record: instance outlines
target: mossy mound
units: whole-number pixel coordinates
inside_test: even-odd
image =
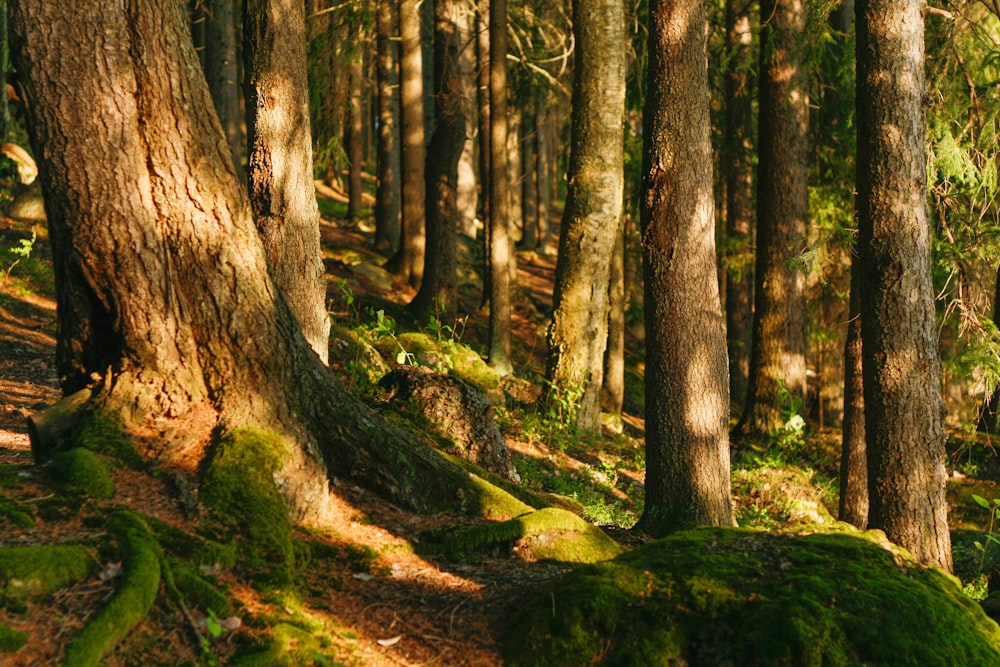
[[[676,534],[609,561],[582,568],[518,605],[508,620],[503,643],[506,664],[551,666],[592,664],[625,665],[890,665],[894,667],[936,665],[1000,665],[1000,628],[941,571],[922,567],[903,553],[891,552],[877,544],[879,534],[828,533],[796,536],[728,529],[700,529]]]
[[[576,563],[593,563],[613,558],[622,552],[621,547],[599,529],[572,513],[558,508],[542,508],[502,522],[489,522],[458,528],[430,531],[423,534],[421,544],[425,553],[436,553],[454,557],[459,557],[499,547],[509,548],[520,557],[528,561],[545,560]]]
[[[395,358],[400,346],[411,355],[418,364],[432,368],[437,371],[452,374],[474,385],[494,400],[503,399],[499,391],[500,378],[475,350],[450,338],[443,337],[439,339],[435,335],[421,332],[406,332],[398,335],[396,339],[384,338],[376,342],[375,346],[386,358]]]
[[[329,364],[338,370],[340,375],[348,386],[358,388],[363,392],[376,387],[379,380],[391,370],[377,349],[371,346],[363,336],[354,330],[334,323],[330,331]]]
[[[202,482],[200,498],[208,510],[209,519],[217,528],[219,542],[226,543],[243,539],[245,547],[239,549],[240,565],[262,586],[283,586],[293,583],[295,572],[295,553],[293,539],[293,523],[288,507],[275,482],[274,475],[279,471],[287,443],[279,435],[244,427],[231,432],[216,445]]]
[[[112,650],[148,613],[156,597],[161,582],[160,553],[158,544],[143,521],[135,514],[126,510],[118,510],[109,517],[108,529],[115,539],[123,553],[123,579],[115,596],[87,625],[76,639],[67,648],[62,667],[91,667],[99,664],[103,656]]]
[[[110,499],[115,494],[115,486],[102,460],[91,451],[82,447],[79,447],[58,453],[51,461],[48,469],[50,478],[60,490],[102,500]]]
[[[113,411],[101,409],[91,409],[84,412],[78,425],[72,432],[68,442],[70,448],[79,447],[101,454],[120,462],[135,470],[142,470],[145,466],[145,461],[133,443],[126,435],[120,416]]]
[[[3,597],[28,597],[48,594],[77,582],[88,575],[94,563],[93,558],[83,547],[72,545],[54,545],[52,546],[15,546],[0,548],[0,583]]]

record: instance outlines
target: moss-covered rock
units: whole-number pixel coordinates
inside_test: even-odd
[[[506,665],[802,665],[1000,665],[1000,628],[940,570],[924,568],[897,550],[891,553],[877,543],[877,534],[831,533],[797,536],[726,529],[700,529],[671,536],[607,562],[583,568],[519,604],[508,620],[503,643]]]
[[[115,494],[115,486],[103,461],[91,451],[82,447],[79,447],[58,453],[51,461],[48,469],[50,477],[57,487],[63,491],[102,500],[110,498]]]
[[[281,468],[281,461],[289,444],[277,434],[249,428],[241,428],[230,433],[216,445],[202,482],[200,499],[208,510],[209,519],[218,527],[220,541],[226,543],[239,540],[243,543],[239,551],[240,563],[261,586],[283,586],[293,582],[295,570],[295,551],[293,541],[293,523],[288,507],[275,482],[274,476]]]
[[[51,546],[15,546],[0,548],[0,583],[4,597],[28,597],[48,594],[77,582],[88,575],[94,563],[93,558],[83,547],[74,545],[53,545]]]
[[[156,597],[160,585],[161,575],[159,546],[146,525],[136,514],[126,510],[116,510],[108,520],[108,531],[113,535],[123,554],[123,579],[115,596],[87,625],[78,637],[67,648],[62,667],[91,667],[99,664],[103,656],[113,649],[148,613]]]
[[[474,385],[494,400],[502,400],[503,396],[499,391],[500,378],[475,350],[450,338],[438,338],[432,334],[420,332],[404,332],[393,338],[383,338],[375,343],[375,347],[387,358],[396,358],[400,346],[415,359],[418,364],[454,375]]]
[[[503,546],[510,549],[524,560],[547,560],[577,563],[592,563],[613,558],[622,552],[621,547],[599,529],[571,512],[556,508],[542,508],[503,522],[490,522],[450,529],[428,531],[422,535],[421,548],[427,553],[439,553],[454,557]]]

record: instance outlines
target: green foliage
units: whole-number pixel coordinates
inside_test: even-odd
[[[1000,545],[1000,539],[994,533],[995,520],[1000,517],[1000,499],[993,499],[992,503],[981,496],[973,494],[972,499],[976,504],[990,512],[989,524],[985,536],[985,542],[975,541],[975,546],[982,554],[977,574],[981,574],[986,561],[988,547],[992,544]]]
[[[922,567],[902,551],[886,551],[881,534],[833,533],[804,536],[779,535],[730,529],[701,529],[680,533],[634,550],[611,561],[585,567],[531,595],[509,615],[502,644],[505,664],[558,666],[587,664],[638,665],[716,664],[763,665],[857,665],[996,664],[1000,659],[1000,628],[942,572]]]
[[[0,622],[0,652],[7,652],[11,653],[17,651],[26,643],[29,636],[27,632],[15,630],[5,623]]]
[[[207,510],[219,541],[224,543],[239,542],[241,546],[238,551],[241,565],[254,577],[255,582],[263,586],[284,586],[294,583],[296,563],[293,541],[293,524],[287,505],[273,477],[280,469],[285,450],[290,445],[276,434],[249,428],[240,428],[226,435],[215,447],[203,479],[200,498]]]
[[[115,486],[101,458],[89,450],[82,447],[77,447],[56,455],[49,464],[48,473],[53,482],[64,491],[100,500],[111,498],[115,492]]]
[[[10,278],[13,269],[23,260],[27,260],[30,256],[37,238],[36,232],[32,231],[30,238],[24,239],[20,239],[17,245],[8,248],[7,253],[10,258],[3,261],[7,264],[6,268],[2,269],[3,275],[3,279],[0,283],[0,289],[5,287]]]

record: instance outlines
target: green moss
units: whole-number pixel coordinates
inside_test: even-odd
[[[18,502],[5,496],[0,496],[0,516],[6,519],[19,528],[27,528],[35,525],[35,520],[31,512],[32,510],[30,505],[18,503]]]
[[[51,480],[63,491],[103,500],[113,497],[115,490],[115,486],[102,460],[90,450],[78,447],[58,454],[50,461],[48,469]]]
[[[143,516],[143,519],[152,531],[164,551],[168,554],[181,558],[186,562],[198,566],[233,568],[237,561],[237,553],[236,546],[231,544],[223,544],[202,536],[186,532],[151,516]]]
[[[26,643],[29,636],[27,632],[15,630],[5,623],[0,622],[0,652],[14,652],[20,649]]]
[[[0,487],[7,489],[13,489],[20,488],[21,484],[21,475],[25,470],[25,466],[14,464],[0,464]]]
[[[147,615],[156,597],[160,584],[161,576],[159,547],[148,528],[136,514],[126,510],[116,510],[109,519],[108,528],[123,552],[124,575],[118,591],[109,603],[90,621],[77,638],[67,647],[63,667],[87,667],[94,666]]]
[[[941,571],[922,567],[902,552],[883,549],[878,534],[823,533],[806,536],[779,535],[731,529],[701,529],[677,534],[609,561],[585,567],[535,595],[509,617],[503,644],[506,665],[668,665],[693,664],[786,665],[945,665],[1000,664],[1000,628]]]
[[[406,332],[398,335],[395,340],[391,338],[385,338],[376,342],[375,346],[385,357],[394,358],[399,351],[398,345],[414,356],[418,364],[433,368],[438,371],[452,374],[474,385],[489,396],[499,399],[503,397],[497,395],[500,379],[496,372],[483,360],[479,353],[467,346],[450,338],[437,339],[434,335],[421,332]]]
[[[210,610],[221,618],[232,615],[232,607],[231,603],[224,593],[206,578],[202,576],[185,562],[171,559],[170,564],[173,586],[188,606],[197,608],[206,613]]]
[[[81,447],[121,462],[132,469],[139,470],[144,468],[145,462],[133,443],[126,436],[120,417],[110,410],[92,409],[84,412],[81,416],[80,421],[72,432],[65,449]]]
[[[232,432],[216,445],[201,487],[201,501],[208,510],[209,518],[218,528],[221,542],[242,541],[239,550],[240,563],[262,586],[282,586],[294,582],[295,552],[293,542],[293,524],[285,501],[274,480],[274,474],[280,470],[283,454],[288,444],[279,435],[242,427]]]
[[[502,545],[517,543],[517,552],[521,557],[531,560],[548,560],[581,563],[591,563],[612,558],[621,553],[621,547],[601,531],[571,512],[555,508],[543,508],[503,522],[488,522],[464,527],[426,532],[421,543],[425,551],[453,556],[461,556]]]
[[[2,594],[7,597],[27,597],[48,594],[72,584],[86,577],[90,572],[94,562],[92,557],[83,547],[72,545],[55,545],[51,546],[15,546],[0,548],[0,581],[3,585]]]
[[[237,659],[232,663],[241,667],[298,667],[302,665],[332,665],[336,664],[325,656],[325,649],[329,648],[329,640],[324,637],[322,633],[307,630],[290,623],[280,623],[272,626],[272,637],[264,650]]]

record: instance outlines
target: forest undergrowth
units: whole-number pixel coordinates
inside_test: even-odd
[[[55,323],[51,265],[44,227],[5,219],[0,221],[0,511],[4,537],[0,546],[0,662],[6,665],[93,664],[86,651],[110,665],[244,664],[349,665],[499,665],[503,620],[521,596],[568,571],[569,564],[536,559],[523,540],[499,539],[462,554],[435,552],[427,537],[450,522],[445,518],[410,514],[348,483],[335,486],[337,516],[328,526],[292,530],[263,562],[249,567],[239,546],[195,514],[175,480],[127,464],[127,457],[94,458],[87,453],[69,462],[34,465],[27,432],[27,417],[59,399],[54,365]],[[330,361],[351,390],[377,405],[379,376],[394,365],[419,364],[463,377],[489,395],[524,492],[577,513],[628,550],[646,540],[631,530],[642,510],[644,471],[641,356],[629,357],[625,416],[593,437],[569,429],[568,404],[541,410],[537,405],[545,366],[545,334],[555,263],[554,255],[532,252],[518,255],[519,286],[514,309],[515,378],[492,378],[481,358],[487,325],[478,290],[481,255],[473,242],[460,243],[461,313],[437,313],[425,322],[412,322],[403,306],[414,293],[395,284],[379,266],[384,259],[370,250],[371,234],[342,223],[344,206],[331,191],[322,199],[324,254],[329,280],[328,302],[334,322]],[[836,521],[839,432],[812,429],[791,405],[784,429],[767,448],[733,451],[732,482],[736,516],[741,526],[771,531],[820,529]],[[975,500],[1000,497],[1000,472],[993,440],[956,435],[950,442],[950,498],[957,573],[971,595],[983,599],[997,555],[990,512]],[[127,593],[134,620],[116,646],[84,647],[85,628]],[[396,422],[422,433],[427,428],[404,407],[381,407]],[[283,562],[294,575],[291,581],[269,580]],[[97,470],[84,476],[92,457]],[[63,550],[36,550],[62,544]]]

